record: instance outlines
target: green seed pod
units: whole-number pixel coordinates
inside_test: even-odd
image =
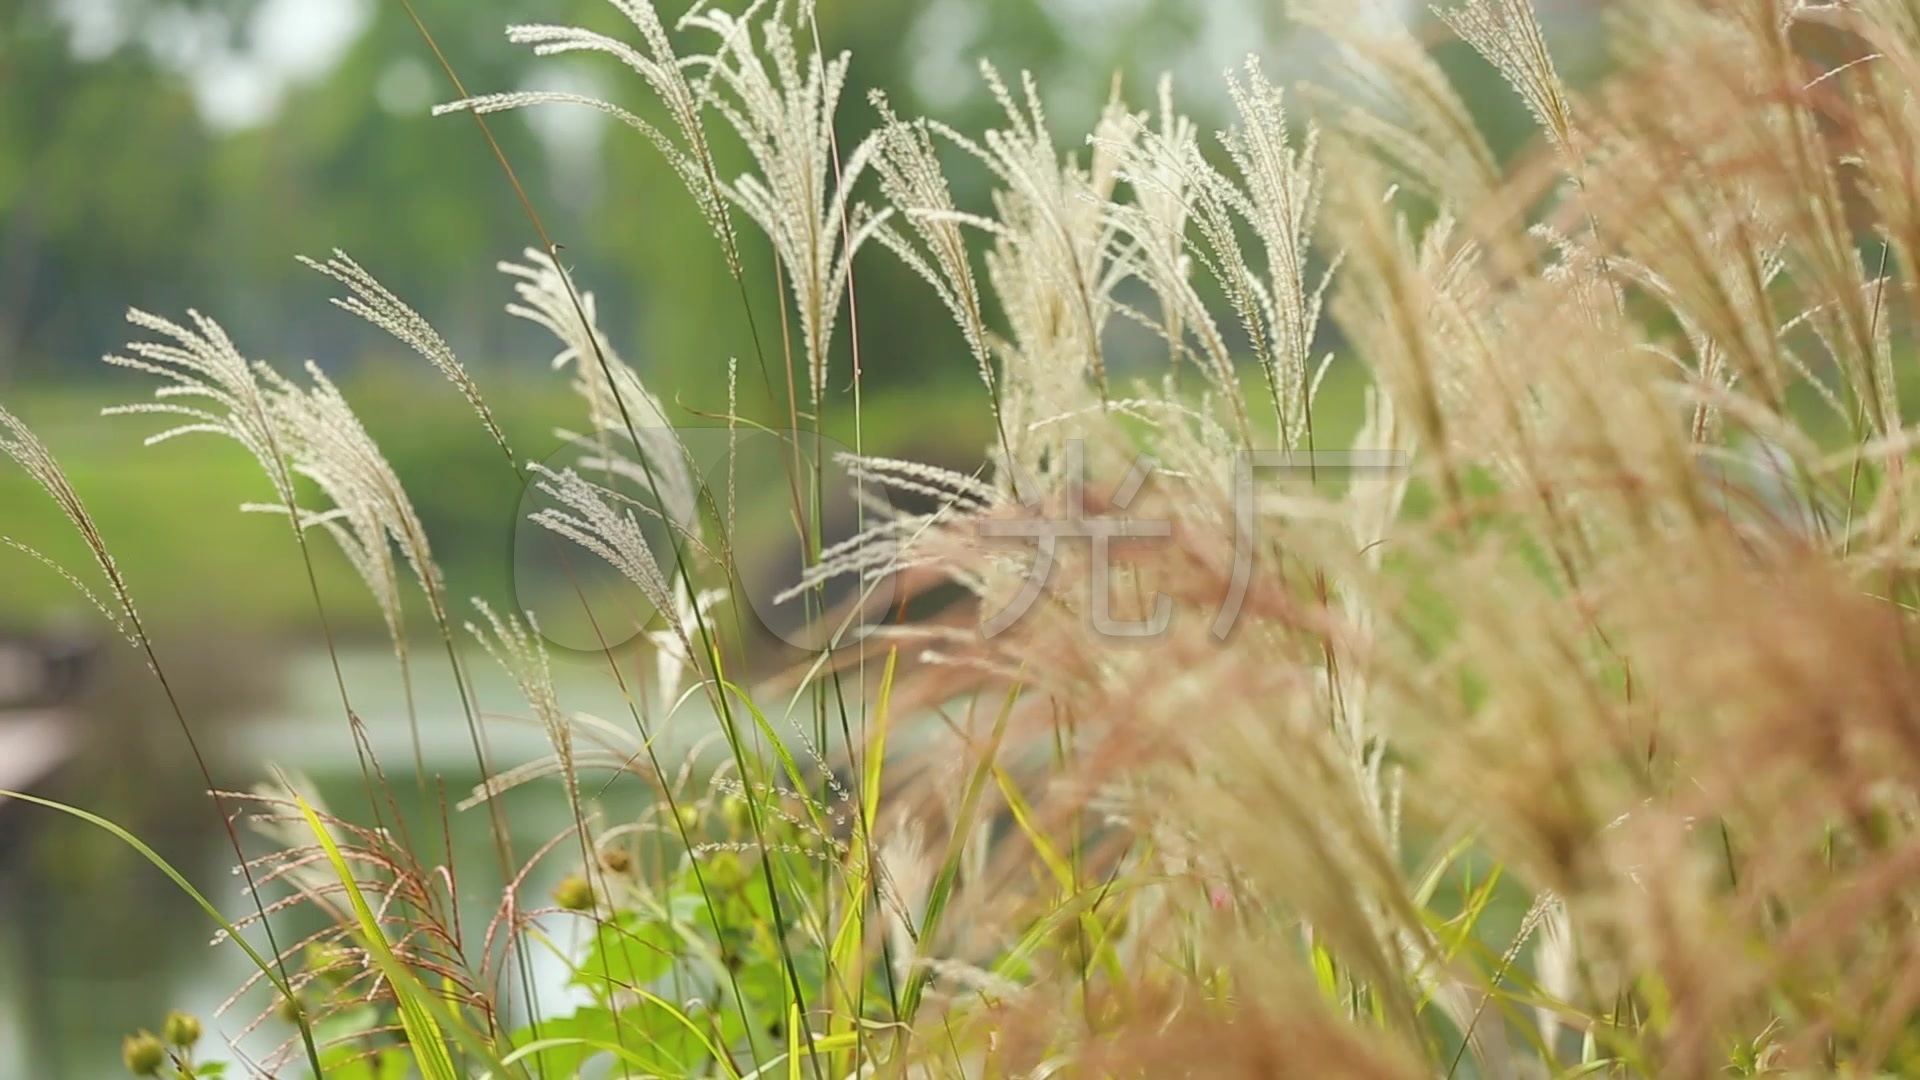
[[[298,1025],[305,1011],[305,1007],[297,997],[283,996],[277,1003],[275,1007],[275,1013],[278,1018],[291,1025]]]
[[[701,821],[701,815],[700,808],[696,805],[689,804],[680,806],[677,811],[677,817],[682,828],[691,831],[697,829]]]
[[[552,895],[554,901],[560,908],[570,911],[586,911],[593,907],[595,900],[593,887],[584,877],[574,875],[563,879],[555,889]]]
[[[203,1033],[202,1024],[198,1018],[186,1012],[175,1010],[168,1014],[163,1023],[162,1037],[167,1044],[177,1048],[191,1048],[199,1041]]]
[[[141,1077],[156,1076],[167,1061],[167,1048],[160,1039],[144,1030],[136,1034],[127,1036],[123,1042],[123,1061],[129,1073]]]
[[[609,847],[601,851],[599,857],[602,867],[611,874],[625,874],[632,869],[632,857],[626,849],[619,847]]]
[[[359,965],[355,951],[345,946],[333,943],[317,942],[308,946],[305,952],[305,961],[307,970],[326,983],[337,987],[351,981],[358,972]]]
[[[750,829],[752,824],[751,809],[744,798],[736,795],[729,795],[722,802],[721,808],[722,818],[730,829],[737,834],[744,833]]]
[[[703,878],[710,887],[720,890],[731,890],[743,885],[751,874],[736,852],[721,851],[712,855],[706,862]]]

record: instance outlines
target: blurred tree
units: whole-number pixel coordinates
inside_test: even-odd
[[[113,0],[111,32],[73,22],[61,0],[27,0],[0,13],[0,378],[10,371],[92,371],[91,358],[125,340],[119,313],[130,304],[173,313],[190,304],[218,315],[248,350],[337,356],[361,351],[373,337],[318,301],[330,291],[292,257],[345,246],[467,341],[484,341],[505,322],[488,265],[524,227],[518,205],[469,122],[431,119],[430,105],[454,96],[399,4],[378,3],[340,61],[310,81],[260,85],[262,68],[237,62],[265,31],[258,16],[277,0]],[[517,85],[529,58],[460,0],[418,0],[416,6],[475,85]],[[543,196],[543,158],[525,123],[498,124],[499,135],[536,197]],[[207,103],[260,97],[272,111],[263,123],[209,123]],[[536,1],[518,5],[520,15],[564,18],[568,4]],[[186,39],[164,27],[198,26]],[[328,0],[349,10],[361,0]],[[224,90],[219,77],[240,72]]]
[[[361,12],[367,19],[337,65],[287,86],[266,122],[224,131],[209,125],[206,105],[246,91],[217,82],[229,58],[263,46],[265,15],[289,0],[107,0],[119,23],[114,34],[76,24],[65,0],[22,0],[0,25],[0,368],[73,371],[123,339],[119,313],[128,303],[174,312],[190,303],[219,315],[249,351],[338,357],[362,354],[378,337],[317,301],[329,291],[290,257],[344,246],[435,321],[474,363],[502,355],[522,364],[549,351],[499,311],[507,289],[489,267],[534,239],[520,206],[470,120],[427,116],[429,105],[456,96],[398,3],[326,0]],[[530,197],[586,284],[602,294],[604,318],[630,360],[659,377],[667,396],[707,411],[723,408],[726,358],[755,363],[737,292],[684,192],[643,140],[594,116],[554,111],[492,122]],[[929,0],[828,0],[819,8],[822,45],[856,55],[839,122],[846,148],[873,123],[866,90],[884,85],[903,114],[931,111],[964,127],[993,119],[974,64],[980,59],[1041,74],[1066,142],[1077,142],[1113,71],[1134,67],[1134,99],[1149,97],[1148,72],[1185,53],[1209,22],[1180,0]],[[605,57],[540,60],[504,41],[502,22],[584,22],[612,33],[631,32],[606,0],[499,0],[476,13],[471,0],[416,0],[418,10],[471,92],[558,85],[607,95],[645,113],[639,84]],[[936,302],[874,248],[858,280],[864,364],[875,385],[966,374]],[[778,352],[778,319],[770,265],[757,245],[750,250],[753,308],[765,348]],[[983,204],[986,180],[977,170],[957,178],[963,203]]]
[[[212,194],[206,181],[212,144],[183,85],[164,76],[149,56],[129,49],[84,62],[72,55],[44,4],[29,2],[0,13],[0,376],[10,367],[5,358],[23,354],[37,360],[48,348],[101,343],[99,297],[167,294],[204,273],[195,244],[181,242],[204,229]]]
[[[386,348],[384,337],[319,301],[338,290],[293,260],[297,253],[321,258],[334,247],[343,248],[426,314],[478,365],[509,322],[500,310],[505,294],[489,267],[530,234],[516,199],[471,122],[462,117],[432,118],[431,105],[457,97],[400,4],[382,1],[344,59],[320,81],[291,90],[272,122],[231,135],[218,144],[211,164],[213,196],[220,209],[205,240],[233,272],[223,275],[220,311],[245,316],[234,332],[269,349],[295,348],[329,361]],[[490,21],[474,18],[465,0],[416,0],[415,7],[469,86],[518,85],[528,60]],[[526,123],[495,123],[496,134],[538,205],[550,208],[544,157]],[[532,17],[556,17],[562,4],[526,4]]]

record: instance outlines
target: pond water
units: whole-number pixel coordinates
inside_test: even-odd
[[[213,1014],[252,971],[240,949],[210,943],[215,928],[155,872],[121,857],[110,874],[68,894],[46,877],[13,881],[0,932],[0,1076],[62,1079],[119,1076],[118,1040],[136,1027],[155,1027],[168,1007],[186,1008],[207,1019],[210,1034],[236,1038],[243,1054],[258,1059],[269,1055],[292,1031],[274,1019],[248,1035],[244,1030],[272,1001],[260,991],[218,1019]],[[224,775],[265,776],[271,766],[305,778],[331,809],[352,820],[368,822],[367,791],[329,656],[301,655],[288,666],[281,704],[231,729],[218,748]],[[340,666],[372,752],[386,770],[400,813],[437,834],[438,796],[424,801],[416,783],[406,695],[391,654],[367,649],[343,654]],[[686,702],[669,720],[659,702],[630,703],[603,658],[555,661],[563,706],[599,717],[627,733],[636,732],[638,709],[663,763],[676,764],[716,728],[701,699]],[[414,689],[422,757],[453,803],[467,797],[478,774],[473,741],[445,653],[416,656]],[[551,748],[512,681],[483,654],[466,658],[494,772],[546,757]],[[461,920],[482,927],[500,898],[503,875],[486,808],[447,813],[451,859],[461,880]],[[231,918],[251,911],[224,833],[202,801],[186,832],[200,834],[157,846],[198,860],[181,868]],[[570,827],[573,821],[561,783],[546,779],[509,792],[501,802],[517,865]],[[639,777],[602,772],[584,787],[604,822],[629,820],[651,797]],[[576,867],[578,848],[557,849],[530,875],[521,895],[527,904],[542,903],[555,880]],[[559,960],[534,958],[535,989],[547,1003],[568,992]],[[315,929],[290,912],[275,921],[283,936]],[[198,788],[183,778],[183,799]]]

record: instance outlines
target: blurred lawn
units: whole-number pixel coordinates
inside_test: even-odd
[[[100,408],[142,395],[151,387],[115,380],[110,383],[15,386],[6,391],[5,402],[47,441],[96,519],[145,613],[163,620],[214,618],[277,631],[315,626],[310,586],[283,518],[238,511],[242,503],[273,502],[273,493],[258,465],[236,443],[209,435],[186,436],[149,448],[142,439],[164,428],[166,417],[100,417]],[[365,363],[341,383],[410,492],[457,589],[498,597],[504,588],[506,544],[519,498],[518,483],[465,404],[451,389],[419,374]],[[489,378],[509,438],[532,453],[557,444],[551,429],[578,420],[576,402],[560,378]],[[0,468],[0,532],[40,549],[71,569],[91,568],[84,550],[54,507],[18,469]],[[0,553],[0,619],[22,622],[73,609],[82,602],[57,575],[16,552]],[[314,544],[316,569],[336,630],[377,630],[377,614],[352,571],[328,541]]]
[[[100,417],[103,406],[141,399],[151,385],[122,379],[9,386],[0,399],[48,442],[101,527],[148,618],[169,623],[219,619],[223,626],[308,633],[317,628],[309,585],[295,545],[278,516],[239,512],[242,503],[270,502],[274,494],[257,466],[236,443],[212,436],[190,435],[148,448],[141,441],[167,426],[165,417]],[[479,595],[511,608],[512,543],[524,488],[462,399],[406,357],[385,357],[355,365],[339,382],[413,498],[457,599]],[[957,380],[865,397],[860,436],[868,452],[973,468],[993,441],[987,393],[979,382]],[[511,445],[523,460],[540,460],[562,448],[555,428],[579,431],[585,412],[561,374],[480,369],[477,377]],[[0,534],[36,547],[72,570],[91,571],[88,556],[49,500],[17,469],[0,466]],[[0,623],[31,623],[81,608],[84,603],[59,576],[19,553],[0,549]],[[328,541],[312,545],[331,626],[337,634],[379,633],[378,614],[350,568]],[[1316,410],[1318,446],[1344,450],[1359,426],[1362,370],[1342,361],[1328,373]],[[828,409],[825,433],[845,445],[855,444],[851,401],[843,400]],[[1265,380],[1249,365],[1242,378],[1257,423],[1267,416]]]
[[[139,399],[151,386],[118,380],[9,386],[0,399],[46,440],[98,523],[147,618],[185,623],[208,618],[273,632],[312,631],[317,625],[305,569],[280,517],[239,512],[240,504],[273,501],[273,492],[258,467],[236,443],[209,435],[186,436],[149,448],[142,439],[168,426],[165,417],[100,417],[101,407]],[[522,486],[460,396],[410,363],[361,363],[339,383],[395,469],[424,522],[455,595],[506,600]],[[950,461],[977,454],[989,435],[985,390],[975,383],[867,399],[862,438],[876,452],[929,454]],[[483,372],[476,373],[511,445],[523,459],[540,460],[561,447],[555,428],[582,430],[585,412],[560,375]],[[0,533],[44,552],[98,588],[88,555],[52,503],[11,463],[0,468]],[[30,623],[83,608],[84,602],[57,574],[16,551],[0,549],[0,623]],[[313,544],[320,583],[335,632],[378,633],[378,615],[352,571],[328,541]],[[829,433],[852,444],[850,415],[829,418]]]

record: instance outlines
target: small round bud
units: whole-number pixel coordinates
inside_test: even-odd
[[[308,971],[325,982],[336,987],[351,981],[358,972],[358,962],[353,949],[335,943],[317,942],[308,946],[305,952],[305,963]]]
[[[563,879],[555,889],[552,895],[554,902],[561,908],[568,911],[586,911],[593,907],[595,899],[593,887],[584,877],[574,875]]]
[[[160,1039],[146,1030],[127,1037],[123,1040],[123,1061],[129,1073],[142,1077],[156,1076],[167,1061],[167,1049]]]
[[[690,804],[681,806],[677,809],[677,818],[682,828],[690,831],[695,829],[699,826],[701,819],[700,807]]]
[[[184,1049],[193,1047],[201,1038],[203,1031],[201,1021],[191,1014],[177,1010],[169,1013],[163,1023],[162,1037],[166,1043],[174,1047]]]
[[[708,859],[704,875],[705,881],[711,887],[722,890],[731,890],[743,885],[750,875],[749,871],[737,854],[731,851],[719,851]]]
[[[275,1006],[275,1013],[278,1018],[291,1025],[298,1025],[303,1017],[305,1009],[301,1001],[295,996],[282,996]]]
[[[614,874],[624,874],[632,869],[632,857],[626,849],[618,847],[609,847],[601,851],[599,857],[602,867],[607,871]]]
[[[737,833],[746,831],[751,828],[752,820],[751,809],[744,798],[736,795],[729,795],[722,801],[721,810],[723,819],[729,827]]]

